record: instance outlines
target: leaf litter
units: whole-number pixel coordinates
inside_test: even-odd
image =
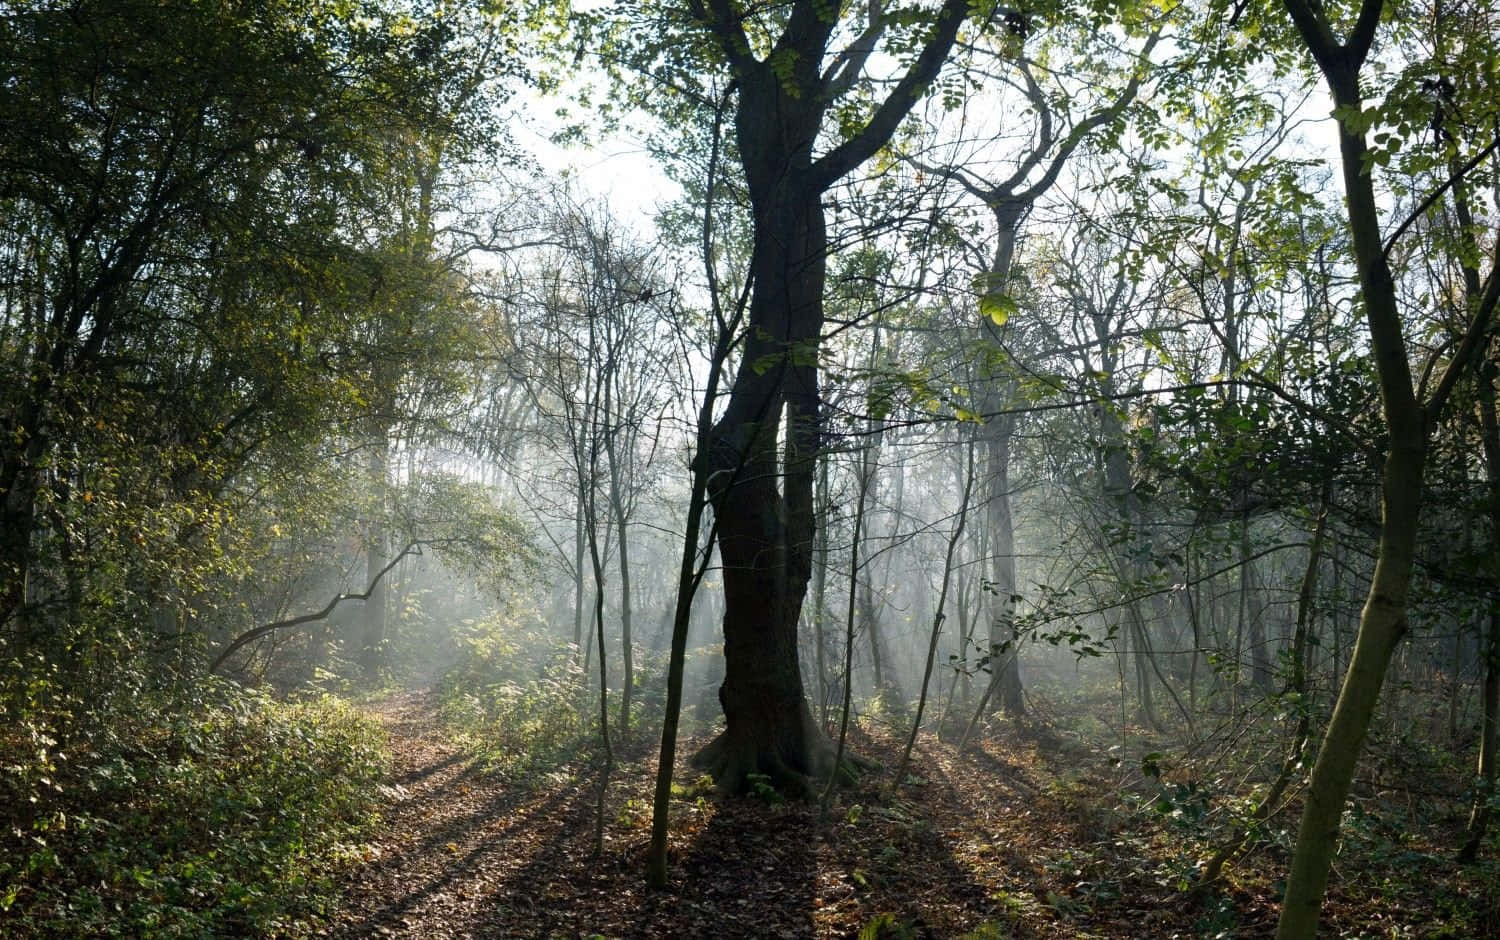
[[[1188,892],[1172,863],[1184,849],[1153,819],[1119,811],[1109,763],[1062,751],[1057,739],[1007,730],[961,756],[932,736],[921,737],[920,764],[898,790],[880,770],[840,793],[827,819],[810,805],[713,797],[684,759],[678,770],[670,842],[671,883],[665,892],[646,889],[644,878],[655,742],[635,740],[611,779],[603,854],[594,855],[592,837],[597,770],[584,761],[527,789],[480,771],[444,733],[429,695],[410,691],[372,707],[388,731],[394,762],[383,820],[359,866],[348,872],[344,901],[318,932],[326,937],[517,938],[975,938],[1162,938],[1271,936],[1277,911],[1275,876],[1286,860],[1269,849],[1255,856],[1250,870],[1213,895]],[[1392,936],[1420,913],[1344,896],[1337,883],[1329,894],[1329,918],[1356,936],[1372,929]],[[857,750],[888,768],[896,765],[900,735],[866,727],[852,739]]]

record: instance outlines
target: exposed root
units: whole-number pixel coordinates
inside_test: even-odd
[[[824,736],[818,735],[808,742],[805,755],[787,754],[786,749],[772,746],[757,747],[744,743],[735,746],[725,733],[721,733],[691,758],[692,765],[713,777],[718,791],[727,795],[744,795],[768,786],[789,799],[816,799],[834,766],[835,748]],[[846,751],[837,771],[837,785],[851,786],[866,774],[879,768],[876,763]]]

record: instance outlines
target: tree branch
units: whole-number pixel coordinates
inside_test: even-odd
[[[1362,63],[1371,49],[1384,5],[1384,0],[1363,0],[1359,17],[1345,47],[1345,51],[1350,60],[1350,64]]]
[[[1321,69],[1328,74],[1335,72],[1342,74],[1348,71],[1348,64],[1342,59],[1346,49],[1338,42],[1321,13],[1321,7],[1310,0],[1283,0],[1283,4],[1311,53]],[[1378,9],[1381,0],[1368,0],[1366,7],[1373,5]]]
[[[1471,316],[1470,322],[1455,353],[1449,360],[1431,396],[1423,407],[1429,426],[1436,421],[1459,378],[1468,366],[1487,335],[1500,295],[1500,261],[1497,261],[1488,278],[1484,292]]]
[[[420,547],[432,542],[421,540],[411,542],[371,579],[364,592],[339,594],[334,597],[320,610],[292,618],[264,624],[247,631],[235,639],[217,656],[208,669],[209,674],[215,673],[229,657],[248,644],[275,631],[325,619],[329,616],[338,605],[347,600],[368,600],[382,579],[403,559],[413,554],[420,554]]]
[[[825,100],[831,103],[850,89],[865,65],[885,27],[884,10],[884,0],[869,0],[867,25],[864,31],[845,49],[837,56],[824,73],[823,80],[826,87]]]
[[[1450,189],[1459,183],[1486,158],[1500,148],[1500,136],[1497,136],[1488,146],[1451,175],[1442,185],[1428,195],[1407,217],[1387,239],[1383,248],[1383,254],[1388,258],[1398,239],[1430,208]]]
[[[736,74],[745,74],[759,64],[751,53],[747,37],[728,0],[705,0],[688,0],[688,12],[714,36]]]
[[[947,56],[968,13],[969,0],[946,0],[936,14],[937,28],[924,45],[919,55],[862,129],[819,159],[812,165],[811,172],[820,192],[869,158],[890,139],[921,93],[936,77]]]

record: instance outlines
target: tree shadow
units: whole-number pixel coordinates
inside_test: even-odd
[[[448,769],[463,763],[466,759],[462,753],[456,752],[443,758],[412,769],[401,775],[392,779],[392,784],[401,787],[412,787]]]
[[[447,908],[474,895],[469,884],[491,859],[520,837],[535,820],[556,816],[574,797],[573,791],[563,789],[537,794],[506,786],[465,765],[463,755],[449,755],[401,775],[392,782],[420,791],[388,808],[386,824],[388,835],[381,855],[350,874],[350,888],[339,923],[327,934],[337,937],[364,937],[374,935],[427,935],[432,932],[421,923],[450,918]]]
[[[1067,910],[1049,909],[1058,878],[1036,846],[1006,844],[1008,827],[1046,792],[1026,765],[978,748],[964,761],[929,754],[913,769],[917,779],[893,792],[885,775],[874,774],[839,794],[838,805],[826,820],[810,803],[769,803],[760,798],[674,799],[669,889],[653,893],[644,884],[650,765],[631,765],[611,782],[603,852],[593,853],[596,771],[540,792],[513,791],[443,756],[402,775],[416,793],[394,809],[386,854],[357,872],[352,908],[332,936],[571,937],[853,937],[874,923],[876,937],[960,937],[979,928],[1016,938],[1066,935]],[[890,759],[889,742],[859,740],[863,754]],[[971,774],[989,781],[977,802]]]

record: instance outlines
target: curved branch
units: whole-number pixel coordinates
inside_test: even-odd
[[[263,624],[247,631],[236,638],[218,655],[208,669],[209,674],[215,673],[230,656],[250,643],[275,631],[325,619],[345,600],[368,600],[380,582],[397,564],[410,555],[419,554],[422,545],[432,543],[422,540],[411,542],[371,579],[364,592],[339,594],[334,597],[320,610],[288,619]]]
[[[937,25],[915,60],[862,129],[813,163],[812,172],[820,192],[872,156],[883,144],[891,139],[897,128],[920,96],[937,76],[948,55],[969,12],[969,0],[946,0],[935,14]]]

